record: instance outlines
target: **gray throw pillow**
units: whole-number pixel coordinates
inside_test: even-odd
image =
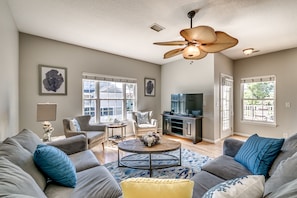
[[[149,124],[150,123],[149,118],[149,112],[138,112],[137,115],[137,120],[138,124]]]
[[[13,197],[12,194],[25,195],[23,196],[18,196],[21,197],[27,197],[46,198],[45,194],[44,193],[35,182],[31,176],[24,171],[19,167],[3,157],[0,157],[0,197],[4,197],[8,196]]]
[[[297,196],[297,179],[294,180],[285,184],[281,186],[276,190],[272,193],[267,196],[264,197],[267,198],[296,198]]]
[[[33,154],[36,149],[37,145],[40,144],[44,144],[40,138],[33,132],[27,129],[24,129],[16,135],[11,138],[15,140],[22,146],[22,147],[29,151]]]
[[[265,186],[265,191],[264,195],[266,195],[270,193],[275,191],[276,189],[284,184],[297,179],[297,173],[296,169],[297,165],[297,153],[294,154],[294,155],[290,157],[286,160],[282,161],[277,168],[272,176],[266,181]]]
[[[277,168],[281,161],[285,160],[289,157],[290,157],[295,153],[297,152],[297,134],[295,134],[286,139],[285,140],[280,152],[277,157],[274,161],[271,167],[269,172],[269,176],[273,175],[274,172]]]
[[[39,170],[36,166],[33,160],[33,156],[30,152],[25,149],[15,140],[11,138],[6,138],[8,139],[4,140],[2,144],[0,144],[0,157],[3,157],[7,159],[11,162],[23,169],[27,173],[32,176],[32,177],[42,190],[44,190],[46,185],[46,178]]]

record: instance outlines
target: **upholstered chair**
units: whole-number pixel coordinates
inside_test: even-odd
[[[144,112],[132,112],[133,126],[133,130],[135,137],[141,136],[147,133],[148,132],[153,132],[157,133],[157,126],[158,128],[157,120],[152,118],[153,112],[151,111],[148,111]]]
[[[93,125],[89,123],[91,116],[89,115],[82,115],[84,116],[79,116],[71,118],[67,118],[63,119],[64,133],[67,139],[67,137],[69,137],[82,134],[86,136],[87,138],[88,143],[88,147],[89,149],[94,147],[101,143],[104,150],[104,143],[106,140],[106,125],[100,124]]]

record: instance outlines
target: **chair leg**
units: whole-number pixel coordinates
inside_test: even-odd
[[[102,142],[102,147],[104,151],[104,142]]]

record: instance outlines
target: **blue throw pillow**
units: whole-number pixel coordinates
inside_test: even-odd
[[[257,175],[262,175],[266,176],[270,167],[274,160],[277,156],[284,142],[284,139],[267,138],[261,137],[260,137],[256,134],[255,134],[248,138],[248,139],[242,146],[238,152],[235,157],[235,160],[243,165],[254,174]]]
[[[59,184],[68,187],[74,187],[76,186],[77,178],[75,168],[68,156],[62,151],[55,147],[48,145],[44,145],[38,144],[33,157],[35,164],[39,167],[41,171],[45,173],[50,179]]]

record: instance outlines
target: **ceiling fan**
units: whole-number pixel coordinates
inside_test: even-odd
[[[239,41],[226,33],[221,31],[215,31],[212,27],[206,26],[199,26],[192,28],[192,20],[196,13],[196,11],[192,10],[187,15],[191,21],[191,28],[187,29],[180,30],[180,35],[185,38],[185,41],[179,41],[157,42],[153,43],[157,45],[173,46],[177,45],[178,46],[185,46],[181,48],[175,49],[169,51],[164,54],[164,59],[170,58],[177,55],[182,54],[185,59],[195,60],[204,58],[208,53],[215,53],[235,46]]]

